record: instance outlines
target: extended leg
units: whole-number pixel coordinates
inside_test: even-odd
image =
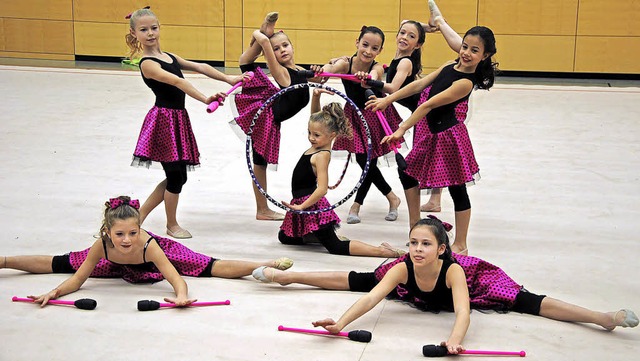
[[[26,256],[6,256],[0,257],[0,268],[5,268],[19,270],[31,273],[44,274],[53,272],[52,265],[53,256],[39,255],[30,255]]]

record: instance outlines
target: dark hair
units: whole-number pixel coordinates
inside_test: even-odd
[[[382,40],[381,47],[384,45],[385,37],[383,31],[377,27],[373,26],[362,26],[360,34],[358,38],[359,42],[365,34],[370,33],[376,34],[380,35],[380,36]]]
[[[418,48],[413,50],[412,54],[410,55],[410,59],[412,63],[412,74],[418,74],[422,68],[421,61],[421,48],[425,41],[426,36],[425,31],[421,24],[418,22],[413,20],[409,20],[402,23],[398,31],[398,35],[403,25],[410,24],[415,26],[418,31],[418,44],[421,46]]]
[[[410,230],[409,234],[416,228],[425,226],[430,228],[437,240],[439,246],[443,244],[446,246],[445,252],[438,258],[445,260],[449,260],[455,263],[456,261],[453,257],[449,242],[449,238],[445,227],[442,221],[435,217],[421,219],[412,226]]]
[[[314,113],[310,116],[310,122],[319,122],[323,124],[332,132],[336,132],[337,135],[346,137],[350,139],[352,138],[352,129],[349,121],[345,116],[342,106],[335,101],[324,106],[321,111]]]
[[[108,233],[113,225],[117,220],[125,220],[131,218],[135,218],[139,223],[140,215],[138,209],[137,209],[130,205],[131,198],[127,196],[120,196],[116,199],[122,200],[122,204],[112,208],[110,201],[105,202],[104,218],[100,230],[100,237],[104,243],[112,243]]]
[[[478,36],[483,41],[484,47],[484,54],[488,54],[488,56],[478,64],[475,72],[476,82],[476,87],[479,89],[488,89],[492,87],[494,83],[498,64],[491,57],[497,53],[495,36],[489,28],[482,26],[475,26],[467,31],[464,36],[463,39],[469,35]]]

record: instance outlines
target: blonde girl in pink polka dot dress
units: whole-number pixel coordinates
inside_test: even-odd
[[[243,72],[254,71],[254,77],[243,85],[242,90],[232,98],[234,105],[233,110],[235,117],[231,124],[240,128],[240,134],[247,134],[255,114],[265,101],[281,89],[294,85],[307,82],[307,78],[297,72],[304,69],[295,64],[293,46],[287,35],[281,31],[274,33],[274,27],[278,17],[278,12],[268,13],[261,28],[253,32],[251,43],[239,59],[240,68]],[[267,190],[267,165],[277,165],[279,156],[280,138],[280,127],[282,122],[294,116],[309,103],[309,90],[304,88],[286,93],[276,99],[271,105],[264,110],[252,129],[253,163],[253,169],[257,180],[265,191]],[[271,210],[268,206],[266,198],[262,195],[256,186],[252,183],[256,205],[256,219],[280,221],[284,219],[284,214]],[[271,75],[279,86],[275,86],[266,74],[255,62],[262,52]]]
[[[466,186],[475,182],[478,178],[479,169],[465,124],[459,121],[456,115],[456,109],[460,103],[466,101],[474,88],[489,89],[494,83],[495,66],[490,57],[496,53],[495,38],[492,31],[485,27],[478,26],[469,30],[465,35],[458,59],[454,62],[447,63],[431,74],[406,86],[385,98],[370,100],[367,104],[367,108],[374,110],[386,108],[391,102],[420,92],[429,87],[429,96],[398,129],[393,135],[384,138],[382,142],[393,142],[401,138],[408,129],[416,125],[413,148],[406,158],[407,170],[398,172],[405,191],[411,226],[420,219],[420,189],[442,188],[447,187],[454,203],[456,229],[455,240],[452,249],[459,254],[467,254],[467,235],[471,213],[471,205]]]
[[[254,278],[266,283],[274,282],[283,285],[298,283],[333,290],[345,290],[367,293],[344,313],[337,321],[329,318],[313,322],[315,327],[323,327],[334,334],[340,332],[349,324],[372,309],[385,298],[395,299],[408,303],[421,310],[437,313],[441,311],[455,312],[455,321],[452,330],[444,344],[454,354],[464,350],[462,343],[470,324],[470,309],[505,311],[512,311],[540,316],[556,320],[598,325],[610,331],[617,327],[636,327],[639,322],[635,313],[627,309],[610,312],[598,312],[543,295],[532,294],[512,279],[500,268],[479,258],[451,253],[447,232],[451,226],[434,217],[420,220],[409,232],[409,253],[389,263],[379,266],[372,272],[339,271],[309,272],[282,271],[262,266],[253,272]]]
[[[164,300],[180,306],[188,305],[196,300],[188,297],[187,284],[181,276],[206,277],[237,278],[249,275],[255,267],[266,266],[287,269],[294,263],[291,259],[285,258],[264,262],[254,262],[216,259],[193,251],[178,242],[159,236],[140,228],[139,202],[123,195],[105,202],[104,218],[99,238],[87,249],[58,256],[14,256],[4,257],[2,267],[34,273],[72,273],[73,275],[51,291],[39,296],[28,296],[44,306],[50,300],[77,291],[89,277],[100,277],[121,278],[132,283],[158,282],[166,278],[174,289],[175,297],[169,297]]]
[[[160,27],[157,17],[148,9],[140,9],[130,15],[130,32],[126,38],[132,57],[139,53],[143,53],[139,64],[142,77],[145,83],[156,95],[155,105],[150,109],[144,120],[134,152],[132,166],[150,167],[153,162],[160,163],[165,172],[166,177],[155,189],[141,208],[141,221],[143,222],[150,212],[163,202],[165,203],[167,234],[175,238],[190,238],[191,234],[180,226],[176,217],[178,200],[183,186],[187,180],[187,172],[200,164],[198,147],[185,106],[185,94],[204,103],[208,104],[217,99],[221,101],[227,96],[222,92],[212,96],[205,96],[183,77],[182,69],[197,72],[212,78],[234,84],[242,80],[243,76],[228,76],[205,64],[188,61],[174,54],[163,52],[160,47]]]

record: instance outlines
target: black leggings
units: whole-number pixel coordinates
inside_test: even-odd
[[[338,238],[335,232],[333,225],[331,225],[312,232],[320,242],[331,254],[344,255],[350,255],[349,248],[350,241],[343,241]],[[278,238],[281,243],[289,245],[303,245],[304,243],[302,237],[290,237],[285,234],[283,230],[279,231]]]
[[[182,187],[187,181],[187,165],[182,162],[171,162],[167,163],[161,163],[165,173],[167,181],[166,190],[171,193],[176,194],[181,193]]]
[[[455,212],[465,211],[471,208],[470,200],[466,188],[466,183],[461,185],[453,185],[448,187],[449,193],[451,196],[454,204],[454,208]],[[419,182],[414,178],[406,174],[404,171],[398,170],[401,183],[402,183],[404,190],[407,190],[419,186]]]
[[[513,306],[506,311],[513,311],[526,314],[539,315],[542,301],[546,296],[544,295],[539,295],[531,293],[524,289],[522,289],[517,295]],[[355,292],[369,292],[378,284],[374,272],[368,272],[362,273],[351,271],[348,276],[349,290]]]
[[[356,194],[355,203],[362,205],[372,184],[374,184],[380,191],[385,196],[393,190],[386,181],[377,165],[378,158],[372,158],[370,162],[369,170]],[[356,161],[362,169],[366,166],[367,154],[356,154],[355,157]]]
[[[266,167],[268,164],[266,160],[263,156],[256,152],[255,148],[252,148],[253,164]]]

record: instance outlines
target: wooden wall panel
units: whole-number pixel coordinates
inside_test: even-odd
[[[243,17],[243,0],[224,0],[225,27],[242,27]]]
[[[241,28],[225,28],[225,42],[224,46],[225,56],[224,55],[225,66],[230,67],[239,67],[238,59],[243,50],[243,45],[242,38],[243,36]]]
[[[0,2],[0,16],[3,17],[13,18],[34,19],[63,20],[72,20],[72,0],[4,0]]]
[[[174,26],[162,25],[160,42],[162,50],[178,54],[182,57],[188,59],[220,61],[224,60],[224,32],[222,28],[218,28],[183,26]],[[76,54],[80,55],[103,56],[126,56],[128,49],[124,40],[127,26],[122,24],[81,22],[75,24]]]
[[[191,0],[187,1],[161,0],[103,0],[99,1],[93,0],[73,0],[74,5],[73,12],[75,21],[127,23],[129,21],[123,18],[128,14],[147,5],[151,5],[151,10],[157,15],[161,24],[166,25],[220,26],[224,26],[224,0]]]
[[[458,53],[453,51],[448,45],[440,33],[435,33],[433,34],[427,34],[425,44],[422,49],[422,55],[423,73],[434,70],[438,68],[447,61],[454,60],[458,57]]]
[[[640,36],[640,1],[636,0],[620,0],[612,1],[590,0],[580,0],[580,3],[577,35],[611,36]]]
[[[478,0],[478,24],[491,28],[495,34],[510,35],[574,35],[575,31],[579,0],[530,0],[526,1],[484,0]]]
[[[70,61],[75,59],[75,56],[72,54],[59,54],[45,53],[23,52],[15,52],[1,51],[0,49],[0,57],[10,58],[33,59],[59,60],[66,60]]]
[[[470,28],[476,25],[477,19],[477,4],[478,0],[449,0],[438,2],[438,6],[447,22],[455,31],[464,33]],[[420,21],[424,23],[429,22],[430,13],[428,7],[427,2],[423,0],[402,0],[401,5],[400,18]]]
[[[73,37],[73,24],[69,21],[45,20],[17,19],[5,18],[3,22],[4,42],[4,50],[18,52],[48,53],[67,54],[74,54]]]
[[[640,37],[583,37],[579,36],[577,40],[575,66],[575,72],[600,73],[609,73],[640,74],[640,62],[637,61],[640,54]]]
[[[4,18],[0,18],[0,51],[5,49],[5,41],[4,24]]]
[[[243,11],[244,15],[243,24],[245,28],[255,29],[259,27],[267,13],[271,11],[277,11],[281,14],[277,25],[277,29],[336,30],[342,30],[359,31],[363,25],[374,25],[386,32],[394,32],[398,28],[400,13],[400,0],[376,1],[355,1],[333,0],[317,1],[301,0],[244,0]]]
[[[521,71],[554,72],[572,72],[574,63],[575,36],[540,36],[518,35],[496,35],[496,45],[498,52],[494,58],[500,63],[500,69],[504,70]]]

